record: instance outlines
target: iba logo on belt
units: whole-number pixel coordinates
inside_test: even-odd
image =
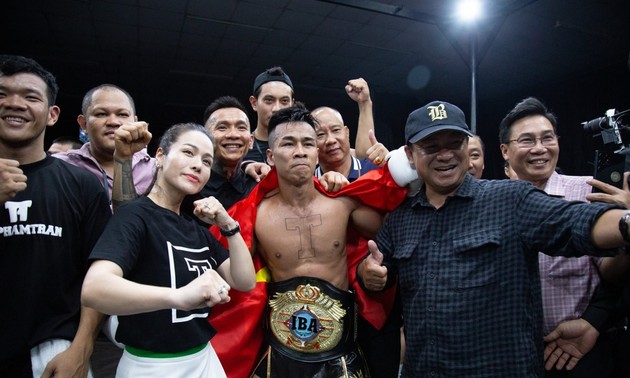
[[[289,291],[282,293],[276,293],[269,302],[271,310],[270,317],[271,330],[274,336],[287,347],[296,351],[309,353],[319,353],[333,349],[339,342],[343,333],[343,324],[341,320],[346,315],[346,311],[342,306],[341,302],[321,292],[319,288],[307,284],[298,286],[295,291]]]

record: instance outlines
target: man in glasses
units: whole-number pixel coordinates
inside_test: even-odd
[[[510,165],[522,180],[528,181],[537,187],[544,190],[551,177],[553,182],[558,178],[558,174],[554,174],[557,164],[559,153],[558,139],[556,129],[556,117],[548,111],[545,105],[537,99],[529,97],[517,104],[501,122],[499,134],[501,152]],[[593,188],[583,182],[590,177],[571,177],[574,181],[584,184],[585,191],[581,199]]]
[[[561,376],[565,377],[610,376],[612,367],[611,340],[602,328],[607,318],[606,313],[602,319],[601,306],[606,304],[593,295],[600,284],[599,266],[602,259],[589,256],[577,258],[557,257],[539,253],[539,265],[544,315],[543,331],[546,336],[563,322],[577,320],[585,336],[589,335],[597,341],[593,349],[570,371],[553,369],[546,372],[547,377]],[[499,134],[501,153],[520,180],[527,181],[552,196],[568,200],[587,201],[587,196],[592,190],[592,186],[587,183],[589,176],[570,176],[558,174],[556,170],[559,153],[556,118],[539,99],[529,97],[518,103],[505,117],[500,124]]]

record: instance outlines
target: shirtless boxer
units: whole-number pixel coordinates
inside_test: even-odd
[[[315,188],[312,174],[317,162],[317,145],[314,121],[306,108],[295,106],[274,113],[269,124],[269,139],[268,162],[277,169],[279,187],[259,203],[255,224],[256,250],[264,258],[271,273],[272,281],[269,285],[269,318],[267,322],[270,347],[267,364],[262,367],[268,377],[281,377],[344,376],[345,370],[349,376],[369,376],[364,359],[354,340],[355,301],[353,292],[349,290],[346,256],[346,232],[350,224],[368,237],[375,234],[382,222],[382,214],[348,197],[329,198]]]

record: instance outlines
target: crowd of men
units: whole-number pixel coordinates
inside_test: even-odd
[[[630,192],[626,184],[618,189],[588,177],[557,174],[559,148],[556,116],[538,99],[531,97],[518,102],[497,128],[509,180],[483,180],[485,144],[469,130],[463,111],[447,101],[433,101],[408,114],[403,147],[390,152],[376,137],[369,86],[364,79],[349,80],[344,90],[360,111],[354,149],[342,113],[326,105],[310,110],[296,100],[293,82],[281,67],[271,67],[255,77],[249,104],[257,118],[253,131],[246,106],[229,94],[212,100],[203,115],[203,126],[211,134],[214,151],[210,178],[199,193],[184,199],[180,216],[191,217],[222,240],[226,234],[195,216],[195,202],[214,196],[229,212],[253,255],[258,284],[252,293],[229,292],[233,300],[214,309],[208,320],[219,332],[211,341],[227,377],[315,377],[361,376],[384,377],[458,376],[473,377],[629,377],[630,338],[627,331],[630,261],[624,250],[630,242]],[[45,129],[56,124],[61,110],[55,104],[58,88],[55,77],[33,59],[0,54],[0,226],[3,303],[8,304],[2,315],[2,372],[10,377],[110,377],[130,374],[116,369],[125,346],[116,342],[116,314],[102,314],[81,303],[81,289],[92,249],[117,208],[150,192],[160,166],[145,148],[153,137],[147,123],[138,119],[132,95],[114,84],[102,84],[85,92],[77,122],[90,139],[84,145],[70,138],[57,139],[45,150]]]

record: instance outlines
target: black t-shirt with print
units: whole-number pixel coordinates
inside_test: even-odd
[[[139,283],[156,286],[178,288],[185,286],[208,269],[216,269],[229,257],[228,252],[208,231],[186,215],[180,215],[157,205],[147,197],[141,197],[120,208],[111,220],[90,256],[90,260],[109,260],[120,266],[126,279]],[[119,326],[116,336],[117,340],[129,346],[160,353],[175,353],[195,347],[209,341],[216,332],[208,322],[209,308],[190,311],[170,309],[119,317]]]

